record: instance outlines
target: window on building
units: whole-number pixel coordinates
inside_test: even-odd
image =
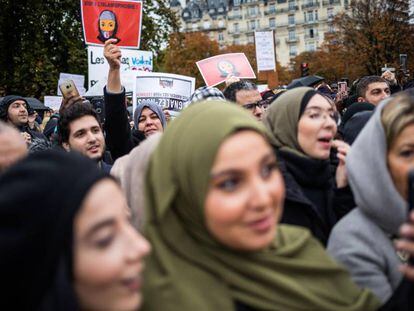
[[[248,22],[248,29],[251,30],[255,30],[259,28],[259,20],[250,20],[252,21]]]
[[[333,10],[333,8],[328,8],[327,11],[327,15],[328,19],[332,19],[334,15]]]
[[[288,21],[289,25],[294,25],[295,23],[295,16],[292,14],[288,16]]]
[[[307,14],[307,22],[313,22],[314,20],[314,16],[313,11],[308,11]]]
[[[333,24],[328,24],[328,32],[333,33],[335,30]]]
[[[311,28],[309,30],[309,38],[314,38],[315,32],[314,34],[314,30],[315,29]]]
[[[249,7],[248,11],[249,15],[254,16],[252,15],[256,15],[257,10],[255,9],[258,7],[254,6],[250,6],[252,7]]]
[[[295,10],[295,0],[289,0],[288,5],[288,9],[291,10]]]
[[[318,10],[315,10],[314,13],[315,17],[315,21],[319,20],[318,19]]]
[[[296,33],[294,29],[293,30],[289,30],[288,35],[289,40],[295,40],[296,38]]]
[[[297,49],[296,45],[290,45],[289,48],[289,56],[291,57],[295,57],[297,54]]]
[[[240,31],[239,27],[239,23],[235,23],[233,26],[234,28],[234,32],[239,32]]]
[[[315,42],[306,42],[305,46],[305,50],[311,52],[316,51],[316,46]]]
[[[239,0],[233,0],[233,5],[235,6],[239,6],[241,1]]]
[[[209,29],[210,27],[210,22],[209,21],[205,21],[203,24],[203,28],[205,29]]]
[[[224,36],[222,32],[219,32],[218,35],[218,41],[220,42],[224,41]]]
[[[254,43],[254,36],[252,35],[250,35],[246,38],[248,39],[248,43]]]
[[[275,28],[276,26],[276,19],[274,18],[270,18],[269,21],[269,28]]]
[[[201,16],[200,12],[198,8],[193,8],[191,15],[193,18],[199,18],[201,17],[200,14]]]
[[[268,12],[271,13],[271,14],[276,12],[276,8],[274,3],[270,4],[269,5]]]

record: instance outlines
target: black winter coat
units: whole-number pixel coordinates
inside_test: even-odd
[[[125,102],[125,89],[120,93],[108,93],[105,86],[104,90],[105,120],[106,143],[114,161],[118,158],[129,153],[132,149],[140,143],[145,137],[142,133],[136,130],[132,131],[131,130],[128,118],[128,114]]]
[[[324,163],[320,161],[316,168],[310,167],[317,162],[312,160],[307,163],[306,159],[300,159],[300,157],[286,152],[276,151],[277,157],[281,172],[284,178],[286,190],[286,195],[283,213],[281,223],[296,225],[307,228],[312,232],[313,236],[326,246],[331,230],[336,223],[344,213],[343,210],[349,210],[354,207],[351,193],[348,186],[342,189],[337,189],[331,172],[329,162]]]

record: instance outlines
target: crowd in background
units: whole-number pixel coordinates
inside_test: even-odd
[[[64,97],[59,111],[35,111],[22,95],[7,95],[0,102],[0,269],[5,288],[0,304],[2,310],[358,310],[414,310],[414,213],[409,211],[414,197],[414,123],[414,89],[412,82],[401,85],[389,70],[381,76],[365,76],[353,82],[345,92],[321,80],[302,79],[303,85],[267,90],[261,93],[253,82],[228,76],[224,90],[205,86],[196,90],[179,116],[172,120],[166,107],[140,103],[131,113],[120,77],[121,52],[113,38],[105,43],[104,54],[109,64],[108,80],[104,90],[104,115],[99,115],[91,103],[77,94]]]

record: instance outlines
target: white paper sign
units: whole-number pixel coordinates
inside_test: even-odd
[[[86,91],[85,86],[84,88],[85,76],[83,75],[74,74],[64,73],[60,73],[58,83],[58,88],[57,95],[62,96],[62,94],[59,88],[59,85],[63,83],[64,81],[69,80],[73,80],[77,89],[78,89],[79,93],[81,96],[85,95]]]
[[[276,69],[275,55],[274,42],[273,31],[263,31],[261,32],[255,32],[255,41],[256,53],[257,65],[258,71],[271,71],[271,70],[275,71]]]
[[[186,103],[194,92],[195,88],[195,78],[179,75],[164,73],[159,73],[137,72],[134,89],[133,100],[133,108],[134,112],[137,105],[143,103],[155,103],[168,110],[173,118],[176,116],[185,108]]]
[[[58,111],[60,108],[62,100],[62,97],[60,96],[44,96],[44,104],[45,106],[50,108],[54,110],[54,111]]]
[[[94,85],[104,79],[106,85],[109,68],[106,58],[104,56],[104,48],[97,46],[88,46],[88,88],[90,88]],[[121,74],[127,72],[139,71],[143,71],[152,72],[153,68],[153,57],[152,52],[146,51],[126,49],[121,49],[122,56],[121,61]]]

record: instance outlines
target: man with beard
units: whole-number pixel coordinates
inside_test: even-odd
[[[102,160],[105,149],[105,140],[99,118],[92,105],[86,102],[81,102],[77,101],[65,109],[61,114],[58,122],[59,134],[59,144],[67,151],[74,150],[97,162],[99,167],[104,171],[109,173],[111,166]]]
[[[44,149],[48,147],[48,142],[46,137],[41,133],[30,129],[28,122],[28,111],[30,107],[26,99],[20,96],[13,95],[9,95],[4,97],[0,103],[0,120],[1,120],[16,128],[20,133],[26,142],[30,149],[35,148],[39,149]],[[37,148],[38,145],[44,145],[44,148]]]

